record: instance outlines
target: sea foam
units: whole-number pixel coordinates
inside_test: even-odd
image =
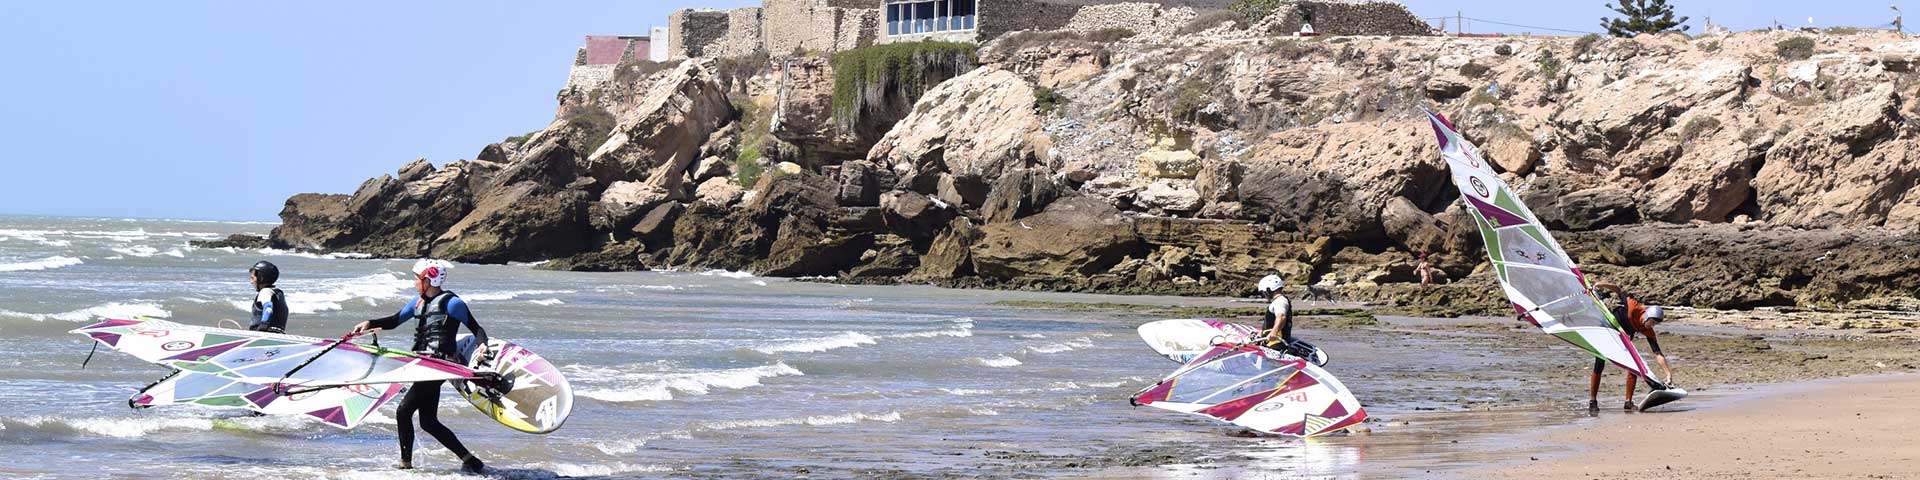
[[[36,260],[11,263],[0,263],[0,272],[29,271],[45,270],[83,264],[82,260],[78,258],[62,256],[55,256]]]

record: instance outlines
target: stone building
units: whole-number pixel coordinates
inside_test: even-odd
[[[653,36],[629,36],[587,35],[583,46],[577,50],[573,66],[569,72],[568,87],[579,86],[589,89],[604,83],[613,77],[614,69],[621,63],[642,60],[664,61],[665,46],[655,42]],[[656,32],[663,30],[655,27]]]
[[[878,43],[928,40],[985,42],[1011,32],[1027,30],[1061,30],[1091,31],[1107,28],[1125,28],[1144,33],[1171,34],[1203,11],[1226,9],[1235,0],[763,0],[763,6],[730,10],[692,9],[675,12],[670,17],[667,49],[671,58],[736,56],[757,53],[836,52]],[[1283,5],[1268,22],[1276,30],[1298,27],[1309,22],[1324,35],[1431,35],[1433,29],[1397,2],[1382,0],[1300,0]]]

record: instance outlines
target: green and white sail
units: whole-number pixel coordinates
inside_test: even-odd
[[[1442,158],[1447,162],[1453,180],[1477,225],[1494,270],[1505,293],[1518,314],[1544,331],[1648,380],[1657,390],[1666,388],[1649,374],[1646,364],[1619,322],[1599,301],[1583,273],[1527,207],[1490,166],[1477,148],[1463,138],[1446,118],[1426,112],[1437,137]]]

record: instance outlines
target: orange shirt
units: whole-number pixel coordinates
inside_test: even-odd
[[[1626,301],[1626,318],[1622,319],[1628,329],[1627,333],[1630,339],[1636,334],[1644,334],[1648,339],[1649,345],[1655,354],[1661,353],[1657,340],[1657,335],[1653,328],[1647,324],[1644,318],[1646,307],[1635,298],[1628,297]]]

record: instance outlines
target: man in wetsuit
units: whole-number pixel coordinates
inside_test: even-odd
[[[1668,361],[1661,350],[1654,327],[1664,322],[1664,308],[1657,306],[1645,306],[1637,299],[1626,295],[1621,287],[1608,283],[1599,283],[1594,288],[1610,291],[1614,300],[1610,306],[1615,317],[1624,323],[1629,342],[1638,335],[1644,334],[1666,379],[1671,380],[1672,374]],[[1608,361],[1596,358],[1590,378],[1590,396],[1589,409],[1598,409],[1597,392],[1599,387],[1601,374]],[[1638,376],[1629,374],[1627,382],[1624,409],[1630,411],[1637,409],[1633,401]]]
[[[423,259],[415,264],[416,286],[419,297],[393,315],[360,323],[353,328],[356,333],[395,328],[409,320],[417,320],[412,350],[422,355],[462,363],[455,340],[459,326],[464,325],[472,332],[478,346],[473,355],[480,357],[486,356],[487,335],[471,314],[466,303],[452,292],[443,289],[451,263]],[[414,416],[418,416],[418,425],[461,459],[463,472],[474,473],[484,472],[484,464],[463,446],[456,436],[437,419],[437,410],[444,381],[413,383],[398,405],[398,439],[400,447],[400,462],[394,467],[410,470],[414,443]]]
[[[288,317],[288,309],[284,293],[274,285],[280,273],[277,266],[269,261],[258,261],[249,269],[250,283],[257,291],[251,306],[251,322],[246,329],[253,331],[262,331],[272,333],[284,333]]]
[[[1292,336],[1293,316],[1290,300],[1280,293],[1285,281],[1278,275],[1268,275],[1257,282],[1257,290],[1269,303],[1264,313],[1258,343],[1272,349],[1304,357],[1308,356],[1296,351],[1300,342]],[[1309,346],[1306,354],[1312,354]]]

